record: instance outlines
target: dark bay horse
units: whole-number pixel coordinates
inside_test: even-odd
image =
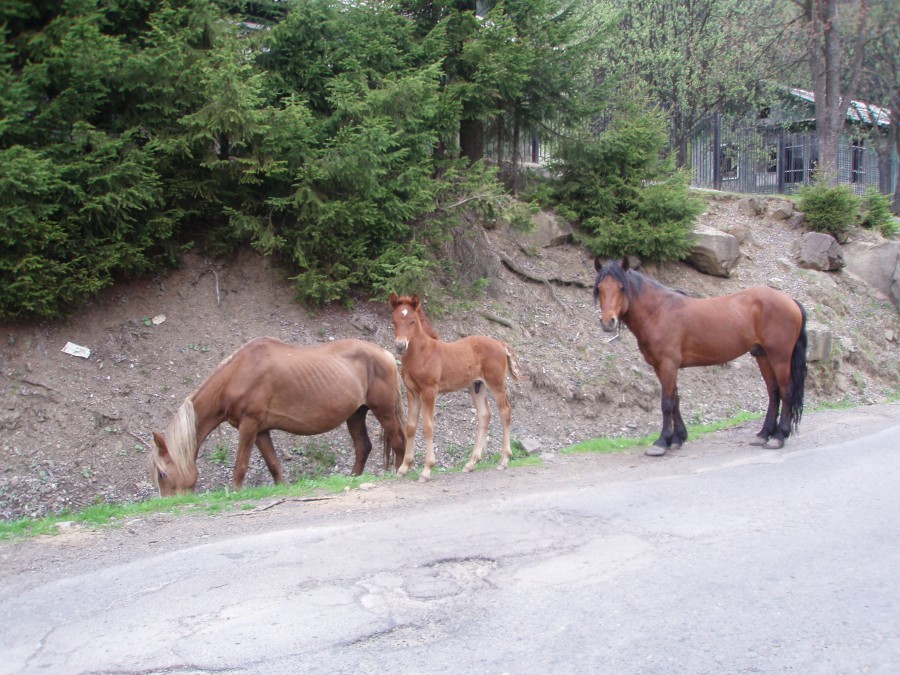
[[[433,439],[434,425],[434,411],[437,394],[455,391],[468,387],[475,407],[478,421],[475,444],[470,458],[463,471],[471,471],[480,460],[485,446],[491,413],[485,390],[490,390],[496,402],[503,429],[502,456],[498,469],[506,469],[511,458],[510,435],[511,409],[505,386],[507,371],[517,380],[524,379],[510,346],[502,341],[484,336],[469,336],[450,343],[443,342],[432,327],[424,312],[418,295],[399,297],[393,292],[389,300],[391,306],[396,349],[402,358],[402,377],[407,389],[408,409],[405,458],[396,473],[404,475],[414,463],[415,436],[420,413],[424,410],[422,425],[426,448],[425,464],[419,480],[428,481],[435,462]]]
[[[233,477],[234,489],[241,490],[246,475],[252,446],[256,444],[275,482],[282,483],[282,470],[269,433],[273,429],[300,435],[315,435],[330,431],[346,421],[355,449],[354,475],[361,475],[372,446],[365,423],[367,411],[371,410],[382,426],[385,472],[389,469],[391,448],[395,456],[395,466],[399,467],[404,447],[404,422],[400,379],[395,359],[388,351],[372,343],[351,339],[308,346],[290,345],[273,338],[261,337],[250,341],[220,363],[216,369],[184,402],[169,422],[164,436],[153,432],[154,448],[151,457],[151,474],[162,496],[193,490],[198,476],[196,461],[200,445],[225,420],[239,431],[239,442]]]
[[[629,268],[628,260],[603,262],[599,257],[595,261],[596,277],[593,289],[594,302],[601,306],[601,326],[605,332],[617,331],[620,320],[635,336],[642,355],[654,369],[662,387],[661,401],[663,424],[660,437],[646,454],[660,457],[669,448],[678,449],[688,437],[681,415],[676,380],[679,368],[722,364],[749,352],[755,357],[767,389],[769,400],[766,416],[756,444],[780,449],[792,430],[796,431],[802,414],[807,362],[806,314],[802,305],[783,292],[764,286],[753,287],[723,297],[695,299],[665,287]]]

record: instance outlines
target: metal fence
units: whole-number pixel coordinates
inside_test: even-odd
[[[781,127],[763,124],[741,124],[728,121],[717,115],[712,115],[696,127],[690,141],[690,169],[693,186],[741,193],[764,194],[790,194],[813,179],[818,157],[818,144],[815,132],[791,132]],[[863,194],[870,187],[878,188],[880,184],[878,155],[865,139],[854,139],[843,135],[839,147],[838,170],[838,182],[850,185],[856,194]]]

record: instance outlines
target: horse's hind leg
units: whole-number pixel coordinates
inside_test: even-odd
[[[765,383],[769,401],[764,423],[753,444],[766,446],[776,431],[776,422],[781,401],[776,377],[768,357],[760,348],[752,352],[756,359],[760,371]]]
[[[470,459],[463,469],[464,472],[472,471],[482,457],[484,448],[486,444],[487,435],[491,414],[490,406],[487,397],[487,388],[484,382],[479,380],[470,385],[469,390],[476,410],[477,424],[475,443]]]
[[[781,404],[781,410],[780,417],[767,447],[773,447],[777,449],[783,447],[785,439],[790,436],[793,401],[790,364],[790,353],[779,358],[772,366],[777,385],[777,391]]]
[[[283,478],[281,465],[276,453],[274,447],[269,431],[260,432],[256,437],[256,444],[267,466],[275,484],[279,484],[283,483]]]
[[[347,427],[354,445],[355,455],[355,462],[352,470],[351,475],[357,476],[362,474],[367,460],[371,451],[372,445],[368,433],[366,425],[366,415],[369,409],[365,406],[361,406],[346,421]]]
[[[387,473],[393,470],[398,470],[401,466],[404,458],[405,446],[405,436],[402,417],[395,406],[387,405],[383,403],[371,404],[367,399],[367,406],[381,425],[383,447],[384,451],[383,464],[384,472]],[[395,456],[392,464],[391,460],[391,454]]]
[[[507,468],[512,455],[510,434],[511,418],[511,406],[504,386],[498,389],[492,389],[501,421],[502,429],[502,441],[501,460],[497,470],[502,470]]]

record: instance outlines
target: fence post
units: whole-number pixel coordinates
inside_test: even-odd
[[[720,114],[716,112],[713,116],[713,134],[714,138],[713,145],[713,181],[714,189],[721,190],[722,186],[721,169],[721,135]]]
[[[776,166],[777,174],[777,189],[779,194],[785,194],[785,175],[786,169],[784,165],[785,157],[785,152],[784,129],[780,127],[778,135],[778,145]]]

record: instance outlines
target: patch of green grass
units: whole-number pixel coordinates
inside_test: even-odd
[[[840,410],[844,410],[856,407],[857,404],[853,402],[849,395],[845,395],[841,400],[833,401],[827,401],[819,403],[810,409],[813,412],[817,411]]]
[[[331,476],[324,478],[302,478],[297,482],[286,485],[252,487],[236,492],[227,488],[218,491],[151,499],[146,501],[117,504],[101,502],[76,513],[63,513],[38,519],[25,518],[12,521],[0,522],[0,540],[4,540],[42,535],[50,535],[59,533],[58,523],[68,522],[95,527],[120,525],[125,520],[150,513],[170,513],[175,515],[198,514],[214,514],[226,511],[253,508],[253,502],[270,498],[305,497],[321,493],[339,493],[348,488],[355,488],[364,483],[383,479],[370,474],[355,477]]]
[[[637,438],[632,437],[598,438],[580,442],[561,450],[559,454],[592,453],[617,453],[636,447],[646,447],[654,443],[659,434],[652,434]],[[761,414],[742,411],[723,420],[705,424],[696,424],[688,425],[688,440],[695,440],[722,429],[734,427],[749,421],[761,418]]]

